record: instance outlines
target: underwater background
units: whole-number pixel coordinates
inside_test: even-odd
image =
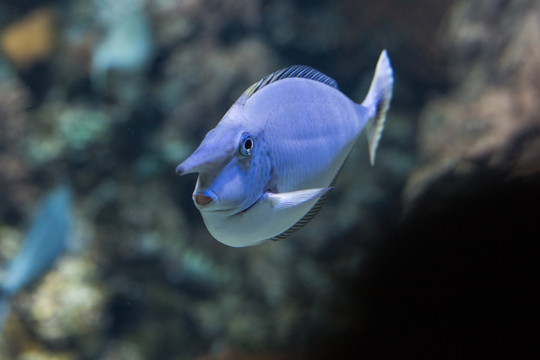
[[[0,334],[0,360],[287,359],[392,359],[404,357],[449,359],[521,354],[537,348],[537,339],[526,327],[534,324],[534,263],[538,260],[540,144],[540,2],[533,0],[389,0],[371,1],[349,0],[1,0],[0,5],[0,280],[5,319]],[[345,164],[328,202],[310,224],[290,238],[247,248],[229,248],[210,237],[191,198],[196,176],[177,177],[175,170],[247,87],[274,71],[293,64],[307,64],[334,78],[344,94],[359,102],[365,97],[380,51],[387,48],[395,74],[394,95],[374,168],[370,166],[366,140],[362,137]],[[25,261],[38,270],[8,295],[10,268],[25,243],[42,244]],[[55,191],[69,192],[70,200],[55,200]],[[62,239],[57,251],[46,241],[47,237]],[[46,227],[53,221],[59,221],[58,231]]]

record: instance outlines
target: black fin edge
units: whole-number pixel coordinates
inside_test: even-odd
[[[312,220],[319,212],[322,207],[325,203],[331,190],[327,191],[305,215],[297,222],[292,226],[280,234],[270,239],[270,240],[277,241],[282,240],[286,238],[302,228]]]
[[[247,99],[264,87],[279,80],[290,78],[302,78],[317,81],[338,89],[337,81],[319,71],[309,66],[303,65],[295,65],[279,70],[267,76],[250,86],[244,93]]]

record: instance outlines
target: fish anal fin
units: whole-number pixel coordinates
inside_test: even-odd
[[[320,189],[309,189],[312,190],[322,190],[318,196],[320,196],[318,200],[315,204],[302,218],[289,228],[285,231],[278,235],[271,238],[271,240],[278,241],[286,238],[297,231],[304,227],[308,223],[316,216],[326,201],[332,187]]]

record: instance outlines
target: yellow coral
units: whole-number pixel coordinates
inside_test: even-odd
[[[7,58],[9,58],[18,68],[22,69],[27,68],[36,62],[47,58],[51,53],[53,47],[54,39],[55,14],[52,9],[44,7],[33,11],[23,18],[5,28],[0,35],[0,48]]]

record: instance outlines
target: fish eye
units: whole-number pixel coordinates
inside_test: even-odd
[[[239,148],[239,153],[244,156],[250,156],[254,147],[254,143],[253,139],[251,135],[245,135],[243,138]]]

